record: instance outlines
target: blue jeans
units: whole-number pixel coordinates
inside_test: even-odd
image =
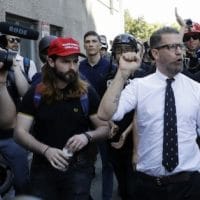
[[[94,165],[75,166],[69,167],[67,171],[65,172],[60,171],[54,168],[48,164],[32,164],[31,169],[31,177],[32,195],[39,197],[46,200],[88,200],[89,198],[91,184],[94,174]]]
[[[15,193],[18,194],[24,194],[28,192],[29,188],[29,171],[28,158],[28,154],[26,150],[24,149],[13,140],[13,138],[10,138],[6,139],[0,139],[0,152],[1,154],[5,159],[12,170],[14,175],[14,185]]]
[[[114,177],[113,169],[110,157],[109,145],[107,141],[103,141],[98,144],[98,145],[102,162],[102,200],[110,200],[112,199],[113,187],[113,175]]]

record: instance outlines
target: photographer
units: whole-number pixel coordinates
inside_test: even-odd
[[[1,112],[0,119],[0,151],[1,155],[5,158],[8,164],[12,170],[14,175],[14,185],[15,193],[18,194],[26,193],[29,181],[29,170],[28,165],[27,152],[13,140],[13,128],[15,127],[17,110],[20,99],[29,87],[28,82],[23,73],[20,67],[20,63],[16,61],[14,54],[3,49],[0,49],[1,60],[0,65],[0,114]],[[13,79],[13,75],[14,77],[14,82]]]

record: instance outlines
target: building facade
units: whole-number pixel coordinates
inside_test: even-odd
[[[40,38],[46,35],[71,36],[80,41],[81,47],[83,51],[83,37],[85,33],[90,30],[96,30],[99,34],[103,34],[107,36],[109,44],[117,34],[124,32],[124,22],[122,0],[27,0],[0,0],[0,21],[5,21],[13,23],[39,31],[39,39],[36,41],[23,39],[21,46],[21,55],[29,57],[36,62],[37,66],[40,66],[39,58],[38,53],[38,42]]]

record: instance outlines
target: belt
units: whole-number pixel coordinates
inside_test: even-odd
[[[172,175],[166,176],[161,176],[155,177],[157,176],[151,176],[141,172],[136,172],[138,177],[144,180],[144,181],[148,181],[158,186],[161,186],[171,184],[183,182],[189,181],[190,178],[192,174],[196,173],[196,171],[194,172],[180,172]]]

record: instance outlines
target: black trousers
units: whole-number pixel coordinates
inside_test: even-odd
[[[144,174],[140,173],[136,173],[136,178],[135,199],[138,200],[188,200],[196,200],[200,199],[200,173],[198,172],[193,172],[195,173],[190,173],[189,178],[186,180],[181,181],[179,177],[176,183],[176,179],[175,179],[171,182],[166,181],[164,184],[161,183],[155,179],[155,181],[151,178],[145,178]]]
[[[120,196],[122,200],[135,200],[134,195],[134,191],[135,177],[131,159],[132,159],[132,152],[128,152],[124,153],[119,150],[113,149],[111,152],[111,161],[118,183],[119,196]]]

